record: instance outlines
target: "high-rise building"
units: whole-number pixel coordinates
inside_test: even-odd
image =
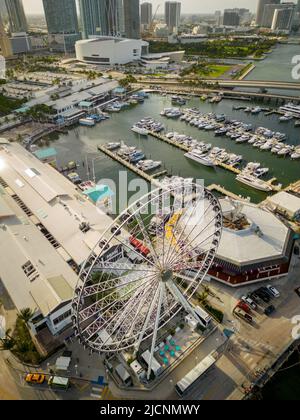
[[[0,15],[2,19],[2,23],[8,19],[8,14],[5,2],[5,0],[0,0]]]
[[[141,5],[141,24],[145,26],[145,27],[149,27],[151,25],[152,21],[152,3],[146,2],[142,4]]]
[[[216,10],[214,15],[215,17],[215,22],[216,26],[220,26],[222,23],[222,12],[220,10]]]
[[[170,32],[173,33],[177,32],[180,25],[181,11],[181,3],[176,1],[167,1],[165,4],[165,21],[168,27]]]
[[[223,21],[223,25],[226,26],[239,26],[240,22],[240,16],[238,10],[229,9],[225,9],[224,12]]]
[[[140,29],[141,25],[140,14],[140,0],[123,0],[124,14],[124,21],[125,37],[132,39],[141,39],[141,33]]]
[[[5,58],[11,57],[13,55],[12,50],[11,43],[5,31],[1,15],[0,16],[0,41],[1,55]],[[0,78],[3,78],[3,75],[1,73],[0,75]],[[2,72],[3,70],[4,69],[0,68],[0,73]],[[4,63],[0,63],[1,66]]]
[[[124,32],[123,0],[79,0],[80,11],[83,27],[83,32],[84,38],[89,38],[90,36],[101,35],[107,35],[111,36],[122,35]]]
[[[75,48],[75,42],[81,38],[79,31],[77,12],[75,0],[43,0],[45,15],[49,36],[50,48],[54,51],[59,51],[72,52]]]
[[[265,6],[269,4],[280,4],[280,0],[259,0],[258,3],[256,17],[256,25],[261,26],[262,26],[265,7]]]
[[[273,4],[269,4],[265,5],[263,17],[261,25],[264,28],[272,28],[273,21],[275,12],[277,10],[288,8],[294,8],[295,4],[290,2],[289,3]]]
[[[28,28],[27,22],[25,14],[23,5],[22,0],[5,0],[5,5],[7,10],[9,22],[10,30],[11,33],[20,33],[27,32]]]
[[[292,27],[293,22],[295,13],[295,7],[287,7],[280,9],[276,9],[274,13],[272,25],[272,30],[277,31],[290,31]]]

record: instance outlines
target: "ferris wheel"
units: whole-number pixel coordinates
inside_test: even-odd
[[[182,310],[197,318],[193,305],[192,298],[211,266],[220,242],[222,230],[222,213],[219,202],[210,192],[198,184],[190,184],[152,191],[132,205],[113,222],[82,268],[72,305],[73,311],[72,317],[75,335],[84,346],[99,354],[115,352],[131,349],[137,352],[147,339],[152,359],[160,331]],[[151,361],[148,368],[150,375]]]

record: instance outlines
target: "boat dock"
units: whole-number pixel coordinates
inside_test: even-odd
[[[277,183],[277,177],[276,179],[275,177],[265,182],[268,184],[272,187],[273,191],[278,192],[280,192],[282,189],[282,185],[276,184],[278,185],[274,185],[275,183],[276,181]]]
[[[168,144],[178,148],[185,152],[189,152],[190,150],[190,148],[182,144],[176,142],[160,134],[156,133],[152,131],[149,131],[149,135],[150,135]]]
[[[184,145],[170,139],[160,134],[150,131],[149,130],[149,135],[150,135],[168,144],[178,148],[179,149],[185,152],[190,152],[190,148]],[[231,165],[228,165],[224,163],[217,161],[215,161],[215,165],[220,167],[233,173],[237,175],[241,173],[241,170]]]
[[[289,192],[293,192],[297,194],[300,194],[300,180],[297,181],[291,184],[285,188],[285,191]]]
[[[215,191],[225,196],[232,198],[232,199],[241,201],[250,202],[250,200],[249,198],[245,198],[230,191],[226,189],[220,185],[214,184],[211,185],[207,187],[207,189],[212,192]]]
[[[117,155],[111,151],[108,150],[105,146],[99,145],[97,147],[99,151],[103,152],[105,154],[109,157],[121,164],[128,169],[133,172],[140,177],[144,179],[148,182],[153,184],[157,187],[160,188],[161,186],[160,182],[156,179],[155,180],[155,175],[150,175],[139,169],[134,165]],[[156,174],[161,176],[162,174],[163,173],[159,174]],[[168,171],[164,171],[165,173]]]
[[[216,166],[218,166],[231,172],[236,174],[237,175],[241,174],[241,170],[231,165],[228,165],[228,164],[216,161]]]

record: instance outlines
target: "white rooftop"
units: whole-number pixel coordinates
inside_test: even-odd
[[[77,282],[77,275],[56,251],[31,220],[25,215],[11,196],[9,191],[5,191],[0,185],[0,208],[6,208],[10,211],[2,214],[0,221],[0,278],[18,310],[29,308],[34,311],[38,310],[46,317],[63,303],[68,302],[72,299],[73,292]]]
[[[294,215],[295,215],[300,212],[300,198],[292,194],[283,191],[276,194],[273,196],[267,198],[268,202],[272,204],[276,207],[281,207],[281,208],[286,210]]]
[[[237,265],[242,265],[261,262],[283,257],[285,253],[288,242],[289,234],[289,229],[272,213],[261,209],[254,205],[247,203],[240,203],[240,213],[244,215],[249,221],[250,227],[247,229],[239,231],[231,230],[224,227],[220,246],[217,253],[217,257]],[[220,202],[225,215],[235,210],[234,206],[226,199],[222,199]],[[259,227],[260,235],[257,229]]]
[[[45,226],[68,256],[79,266],[86,260],[99,241],[103,233],[111,223],[111,219],[79,192],[76,186],[49,165],[44,164],[18,144],[14,143],[0,147],[0,177],[8,184],[11,195],[16,194],[31,211],[37,221]],[[79,227],[83,222],[89,223],[91,228],[89,232],[83,233]]]

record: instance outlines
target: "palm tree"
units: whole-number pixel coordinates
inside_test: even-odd
[[[34,313],[30,308],[26,308],[22,310],[21,310],[19,314],[18,313],[18,318],[25,322],[27,325],[33,316],[34,314]]]
[[[206,292],[204,292],[200,294],[199,293],[198,298],[199,302],[205,305],[207,303],[208,293]]]

